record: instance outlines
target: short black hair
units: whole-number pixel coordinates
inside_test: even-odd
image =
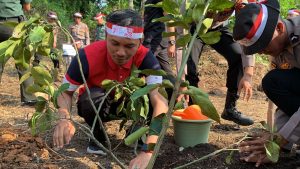
[[[138,12],[135,11],[130,9],[127,9],[123,10],[118,10],[114,11],[111,13],[106,17],[106,21],[120,26],[132,26],[143,27],[143,21],[141,17]]]

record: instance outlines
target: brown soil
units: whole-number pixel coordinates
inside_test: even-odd
[[[35,110],[31,107],[26,107],[20,105],[18,78],[12,61],[10,61],[6,67],[0,87],[0,169],[13,168],[46,168],[50,169],[63,168],[80,168],[84,169],[89,168],[120,168],[111,158],[107,157],[91,155],[85,152],[88,142],[88,138],[78,129],[70,145],[67,145],[64,149],[56,151],[52,149],[52,131],[47,132],[37,137],[32,136],[27,125],[28,120]],[[257,130],[260,126],[258,122],[266,119],[266,114],[267,104],[265,95],[257,90],[262,77],[267,71],[267,67],[261,65],[257,65],[256,70],[256,75],[254,79],[254,97],[248,102],[239,99],[238,106],[239,110],[252,117],[256,123],[249,127],[244,127],[238,126],[231,122],[223,120],[221,125],[214,123],[211,129],[209,140],[209,144],[204,144],[191,148],[187,148],[179,152],[179,147],[174,142],[172,124],[169,130],[162,146],[154,168],[173,168],[185,164],[219,149],[226,147],[234,143],[244,136],[245,133]],[[207,50],[203,53],[200,65],[201,67],[201,87],[209,93],[211,99],[219,112],[221,113],[223,108],[226,91],[225,83],[227,66],[226,61],[213,50]],[[226,164],[225,160],[230,152],[223,152],[208,159],[194,164],[186,168],[196,168],[205,169],[209,168],[224,169],[249,169],[255,168],[253,164],[249,164],[239,161],[239,154],[235,153],[231,164]],[[125,131],[118,132],[120,121],[107,122],[106,127],[112,142],[113,147],[116,147],[114,151],[115,155],[128,166],[130,159],[135,157],[133,149],[120,144],[125,135]],[[263,165],[259,168],[264,168],[293,169],[300,165],[300,158],[293,153],[283,153],[278,163],[274,164]],[[74,116],[79,122],[83,123],[82,119],[75,115]]]

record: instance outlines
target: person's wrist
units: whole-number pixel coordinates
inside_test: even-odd
[[[70,119],[70,117],[69,112],[65,109],[60,109],[62,108],[58,109],[58,117],[60,120],[63,119]]]

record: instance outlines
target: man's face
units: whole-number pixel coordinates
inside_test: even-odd
[[[135,55],[141,43],[141,40],[139,39],[132,39],[121,37],[119,37],[107,34],[106,38],[107,42],[107,49],[112,58],[113,61],[118,65],[122,65],[128,62],[131,58],[131,57]]]
[[[280,53],[285,49],[286,45],[286,39],[285,41],[286,35],[285,37],[286,32],[285,32],[281,30],[281,31],[276,28],[273,35],[272,39],[268,46],[263,50],[260,52],[258,53],[264,53],[262,54],[270,55],[274,57],[279,56]]]
[[[79,24],[81,22],[81,18],[79,17],[74,17],[74,20],[76,24]]]
[[[299,14],[288,14],[287,19],[290,19],[294,17],[299,16]]]

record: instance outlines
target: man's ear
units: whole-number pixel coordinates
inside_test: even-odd
[[[281,34],[285,32],[285,24],[283,22],[279,21],[277,24],[276,29],[277,30],[279,34]]]

